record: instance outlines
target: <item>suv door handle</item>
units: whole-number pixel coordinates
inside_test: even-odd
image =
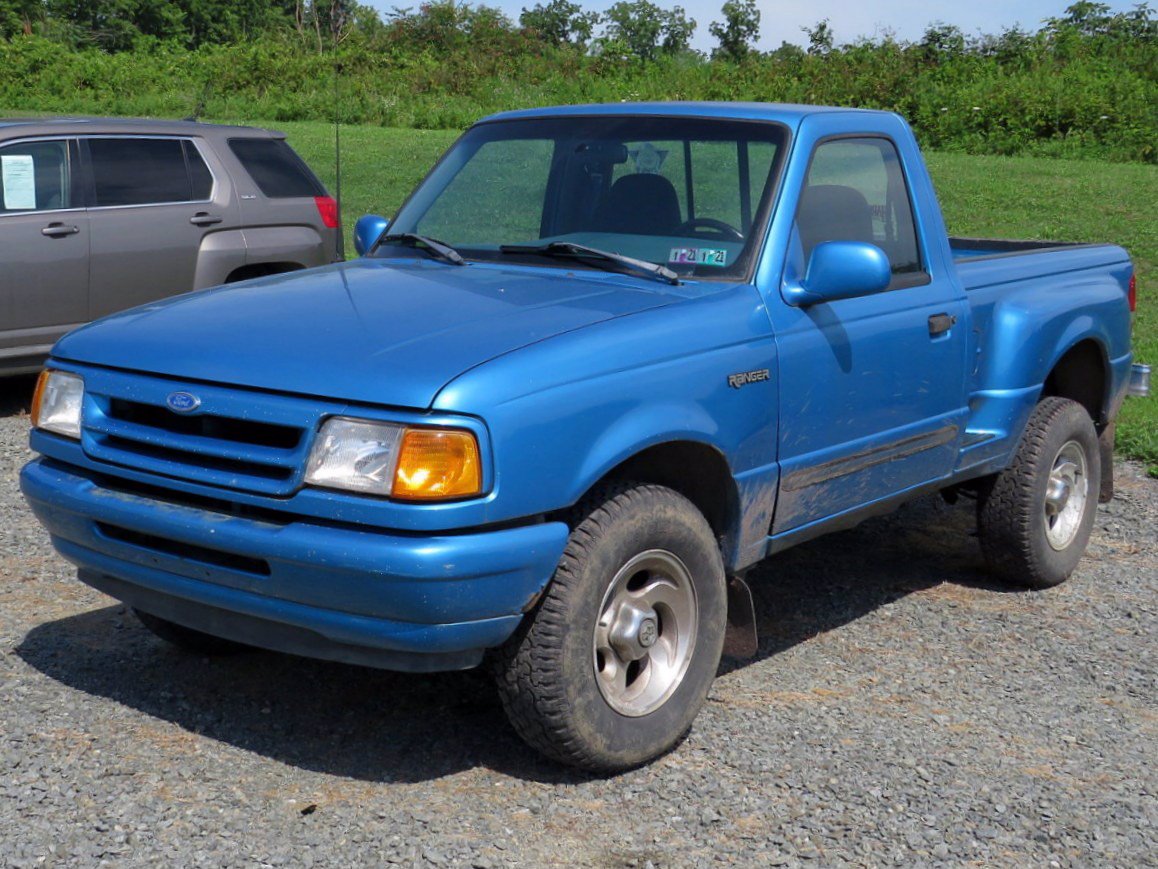
[[[220,223],[224,220],[221,216],[213,215],[206,212],[199,212],[188,220],[191,224],[199,226],[207,226]]]
[[[940,335],[948,331],[957,321],[957,317],[946,313],[939,313],[929,317],[928,322],[929,336],[933,337]]]
[[[59,222],[55,222],[49,224],[41,230],[42,235],[50,237],[62,237],[79,233],[79,227],[75,225],[66,225]]]

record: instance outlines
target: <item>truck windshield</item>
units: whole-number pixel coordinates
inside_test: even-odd
[[[469,260],[512,259],[568,269],[600,267],[597,263],[573,258],[546,257],[534,251],[554,242],[585,246],[666,267],[682,277],[735,280],[744,277],[764,226],[786,136],[784,128],[776,124],[672,117],[573,117],[487,122],[472,128],[456,143],[406,203],[390,226],[390,235],[413,233],[439,240]],[[378,247],[377,256],[413,256],[413,249],[387,242]]]

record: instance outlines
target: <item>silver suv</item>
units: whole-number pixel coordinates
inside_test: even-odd
[[[336,203],[281,133],[254,128],[200,123],[95,119],[0,120],[0,375],[36,371],[57,337],[91,319],[163,297],[239,280],[330,263],[337,259],[338,219]]]

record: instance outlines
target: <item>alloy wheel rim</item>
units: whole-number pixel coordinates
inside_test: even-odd
[[[618,713],[631,717],[640,717],[655,711],[667,701],[683,681],[694,652],[698,622],[698,606],[691,574],[680,558],[667,550],[653,549],[634,556],[618,570],[604,594],[593,636],[593,663],[597,685],[606,702]]]
[[[1065,550],[1076,538],[1086,511],[1089,485],[1085,451],[1078,442],[1072,440],[1064,444],[1054,459],[1047,483],[1043,506],[1046,538],[1051,547],[1057,551]]]

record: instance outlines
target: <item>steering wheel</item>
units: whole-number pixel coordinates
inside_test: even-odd
[[[723,239],[741,242],[745,240],[743,233],[735,227],[721,220],[705,217],[695,217],[681,224],[677,229],[677,234],[694,234],[696,229],[709,229],[719,234]]]

